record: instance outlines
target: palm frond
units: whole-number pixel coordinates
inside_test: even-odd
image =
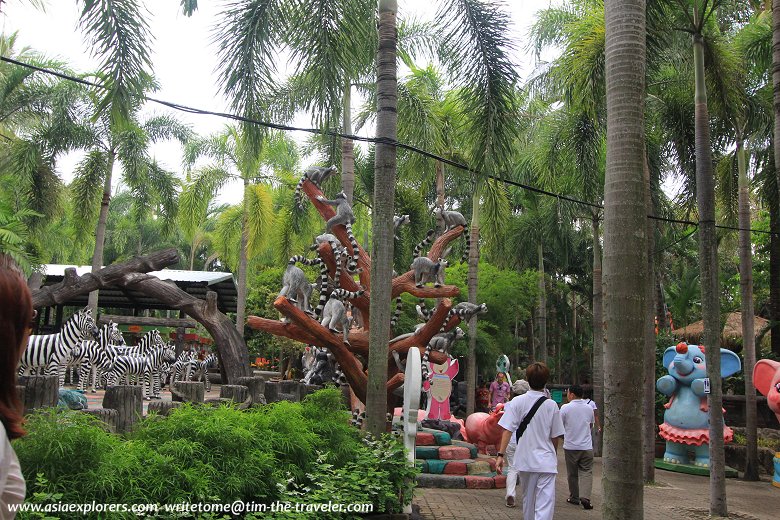
[[[143,123],[141,127],[148,136],[151,142],[156,142],[166,140],[176,140],[182,144],[184,144],[192,138],[193,132],[189,125],[183,123],[173,116],[169,114],[162,114],[150,118]]]
[[[74,179],[70,186],[74,204],[74,219],[78,232],[78,238],[82,240],[85,234],[90,234],[98,213],[103,192],[104,180],[107,174],[108,158],[104,151],[93,150],[76,166]]]
[[[82,0],[83,6],[79,23],[87,37],[92,54],[101,60],[100,70],[102,71],[108,91],[105,97],[98,106],[99,113],[110,107],[112,121],[116,122],[127,117],[131,112],[131,107],[137,102],[137,98],[148,87],[151,74],[151,61],[149,48],[153,39],[144,13],[145,9],[139,0]]]
[[[267,244],[273,227],[274,217],[272,196],[268,186],[264,184],[253,184],[246,187],[246,195],[245,193],[248,239],[247,258],[252,258],[261,252],[262,248]]]

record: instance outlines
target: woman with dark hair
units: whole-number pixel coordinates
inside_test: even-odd
[[[0,520],[13,519],[17,514],[9,509],[9,504],[22,504],[25,496],[25,484],[17,457],[9,441],[22,436],[25,432],[22,427],[22,408],[16,388],[16,375],[18,363],[26,345],[33,312],[31,296],[21,272],[12,259],[6,255],[0,254]]]

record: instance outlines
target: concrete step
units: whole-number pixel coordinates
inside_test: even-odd
[[[424,488],[474,489],[488,489],[505,488],[506,484],[506,479],[504,475],[483,476],[471,475],[462,476],[458,475],[434,474],[422,473],[417,476],[417,486]]]
[[[482,459],[476,460],[472,459],[454,460],[426,459],[418,459],[416,463],[421,472],[435,474],[462,475],[483,475],[494,474],[495,470],[495,459]]]

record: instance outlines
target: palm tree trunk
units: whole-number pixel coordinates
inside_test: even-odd
[[[396,167],[396,146],[379,142],[376,147],[372,228],[372,252],[370,309],[372,319],[370,328],[369,373],[367,388],[366,413],[367,430],[376,436],[385,432],[387,405],[387,394],[386,389],[388,349],[390,337],[391,303],[391,287],[393,263],[393,225]],[[397,84],[396,53],[397,41],[396,22],[397,0],[378,0],[379,20],[378,26],[379,44],[377,54],[377,138],[395,141],[397,137]]]
[[[478,277],[479,247],[479,223],[481,195],[481,189],[478,185],[472,199],[472,218],[470,228],[470,245],[468,261],[467,287],[468,293],[468,302],[476,304],[477,299]],[[469,344],[466,376],[467,380],[467,415],[474,413],[477,376],[476,347],[477,333],[477,319],[476,315],[469,320],[468,327]]]
[[[773,90],[774,122],[773,142],[776,185],[775,197],[769,198],[775,201],[773,213],[770,201],[770,227],[776,234],[780,229],[780,177],[780,2],[773,2],[772,7],[773,39],[773,61],[772,68]],[[771,349],[775,355],[780,356],[780,325],[776,324],[780,321],[780,237],[773,233],[770,240],[770,320],[775,323],[771,330]],[[774,225],[771,224],[774,216]]]
[[[607,148],[605,187],[604,276],[605,285],[606,343],[604,364],[605,402],[603,482],[605,519],[643,519],[642,443],[636,441],[642,438],[642,397],[643,359],[641,355],[626,355],[627,352],[641,353],[644,346],[645,299],[644,290],[647,270],[645,182],[643,174],[645,145],[644,124],[645,86],[645,2],[641,0],[605,0],[606,44]]]
[[[744,372],[746,404],[746,450],[747,454],[744,480],[753,481],[759,480],[758,467],[756,391],[753,384],[752,369],[756,362],[754,316],[751,234],[749,230],[751,223],[751,212],[749,196],[749,187],[743,138],[738,134],[736,153],[737,153],[739,190],[738,199],[739,211],[739,261],[743,349],[745,368]]]
[[[594,208],[592,215],[593,245],[593,299],[592,303],[593,353],[593,369],[592,374],[593,398],[596,403],[599,416],[599,424],[604,425],[604,374],[603,370],[604,356],[603,300],[602,263],[602,256],[599,225],[599,215]],[[594,456],[602,456],[602,432],[596,431],[596,437],[594,441]]]
[[[445,202],[445,191],[444,168],[444,164],[440,161],[435,161],[435,175],[436,197],[436,206],[443,210]],[[445,231],[446,224],[442,219],[437,220],[437,226],[441,234]]]
[[[95,244],[92,261],[92,273],[99,271],[102,267],[108,214],[111,195],[112,172],[115,159],[115,154],[113,149],[109,151],[104,181],[103,193],[97,226],[95,234]],[[99,291],[95,290],[90,293],[88,299],[88,306],[92,311],[92,315],[97,317],[97,312]]]
[[[245,316],[247,288],[248,241],[248,191],[249,179],[244,177],[243,182],[244,186],[243,199],[243,206],[241,228],[241,240],[239,254],[237,293],[236,328],[240,336],[244,337]]]
[[[539,350],[537,353],[541,362],[547,364],[548,362],[547,337],[547,332],[546,289],[543,256],[543,246],[541,242],[538,244],[538,248],[539,296],[537,313],[539,340]]]
[[[654,482],[655,444],[655,376],[656,340],[654,322],[655,308],[654,295],[655,291],[654,268],[654,251],[655,247],[654,232],[655,221],[646,218],[647,245],[647,277],[645,289],[646,306],[645,317],[644,374],[644,381],[643,416],[644,420],[643,437],[644,456],[643,461],[643,478],[645,483]],[[645,153],[644,159],[645,197],[647,215],[653,213],[652,198],[652,188],[647,158]]]
[[[699,212],[699,263],[701,287],[702,312],[704,324],[703,343],[707,348],[707,375],[710,380],[709,408],[710,418],[709,434],[710,462],[710,514],[714,516],[727,516],[723,427],[721,365],[719,345],[720,316],[717,247],[715,228],[714,182],[705,75],[703,36],[697,32],[693,37],[695,84],[695,135],[697,200]],[[694,22],[698,23],[699,12],[694,9]]]
[[[341,162],[341,177],[342,189],[346,195],[350,204],[352,204],[354,191],[355,179],[354,148],[353,139],[343,138],[341,140],[342,151]],[[351,116],[351,82],[348,80],[345,85],[343,99],[343,124],[342,122],[343,134],[353,134]]]

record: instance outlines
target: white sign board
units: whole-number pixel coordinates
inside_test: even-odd
[[[704,393],[706,394],[710,394],[711,390],[710,384],[710,380],[709,378],[705,378],[704,381]]]

